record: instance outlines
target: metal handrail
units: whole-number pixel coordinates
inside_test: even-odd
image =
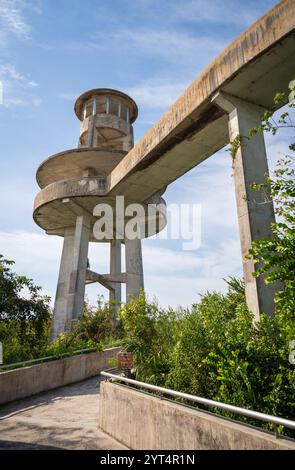
[[[100,352],[100,350],[95,348],[84,348],[86,349],[82,349],[71,352],[66,352],[61,354],[49,356],[42,357],[40,358],[22,361],[15,363],[4,364],[0,364],[0,374],[2,369],[4,369],[17,368],[27,364],[36,364],[46,362],[52,360],[58,360],[65,357],[70,356],[78,355],[84,353],[96,352]],[[104,345],[103,350],[113,347],[120,347],[120,345]]]
[[[104,371],[102,371],[100,375],[110,378],[151,390],[157,392],[175,397],[182,398],[197,403],[222,409],[230,412],[273,424],[276,426],[283,426],[290,429],[295,429],[295,421],[290,420],[247,409],[201,397],[177,391],[176,391],[142,382],[132,379]]]

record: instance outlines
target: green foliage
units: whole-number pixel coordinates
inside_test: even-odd
[[[250,130],[249,135],[253,136],[260,132],[269,132],[274,136],[281,128],[294,128],[292,117],[290,113],[291,109],[295,107],[295,103],[294,99],[295,93],[295,79],[289,83],[289,91],[288,100],[285,92],[280,92],[276,93],[273,101],[276,106],[288,105],[289,111],[285,111],[276,119],[274,119],[274,115],[275,111],[271,111],[269,110],[265,111],[261,118],[261,122],[260,125]]]
[[[252,183],[252,188],[261,192],[265,195],[265,203],[269,203],[270,199],[274,202],[277,219],[272,228],[273,237],[269,239],[263,239],[253,242],[248,257],[253,259],[260,266],[253,275],[257,277],[263,274],[266,283],[280,282],[281,287],[275,297],[277,313],[283,313],[295,321],[295,178],[294,161],[295,143],[291,143],[289,147],[291,154],[283,157],[278,161],[273,177],[266,176],[264,184]],[[282,128],[291,128],[295,131],[295,126],[292,119],[291,110],[294,106],[295,80],[290,85],[290,94],[289,111],[284,112],[276,122],[273,118],[273,113],[268,112],[263,116],[261,125],[251,130],[251,136],[259,132],[266,131],[275,134]],[[276,104],[284,104],[285,93],[278,93],[274,100]]]
[[[3,359],[5,364],[49,356],[61,357],[64,353],[70,355],[81,349],[92,349],[101,350],[105,344],[112,343],[121,339],[122,333],[122,323],[116,319],[116,305],[105,303],[99,298],[95,306],[91,306],[86,302],[82,317],[74,324],[70,331],[61,334],[58,339],[49,344],[51,320],[51,314],[49,306],[50,297],[40,295],[40,287],[34,285],[33,281],[23,276],[19,276],[10,269],[15,262],[5,259],[0,254],[0,340],[3,344]]]
[[[156,301],[148,302],[143,292],[142,292],[138,299],[134,298],[119,311],[119,315],[123,322],[124,328],[124,343],[126,350],[135,353],[136,378],[140,380],[145,380],[151,383],[162,384],[169,369],[169,356],[172,348],[177,325],[177,314],[170,309],[166,310],[160,309]]]
[[[239,133],[234,139],[230,141],[230,146],[228,150],[230,153],[232,160],[233,162],[240,147],[242,146],[243,142],[243,135],[242,137]]]
[[[89,339],[94,341],[107,342],[112,342],[113,340],[121,338],[122,334],[122,323],[118,320],[116,311],[118,307],[114,302],[104,302],[102,298],[98,298],[95,306],[91,306],[86,300],[84,307],[83,315],[79,320],[76,326],[77,333],[81,339],[87,340]]]
[[[267,316],[261,316],[260,322],[254,325],[252,315],[244,309],[238,309],[236,317],[229,323],[223,339],[219,343],[217,350],[211,352],[204,362],[210,369],[209,374],[212,380],[217,380],[218,388],[212,397],[217,400],[226,402],[242,407],[262,411],[269,414],[294,419],[294,412],[295,398],[294,394],[295,376],[295,370],[288,360],[288,338],[286,332],[286,325],[292,328],[294,334],[294,326],[281,315],[271,318]]]
[[[112,344],[121,339],[122,333],[122,324],[117,320],[115,312],[116,312],[115,305],[105,302],[99,297],[95,306],[91,306],[86,300],[85,304],[83,314],[73,326],[70,331],[60,334],[58,338],[45,348],[42,352],[43,356],[53,355],[58,357],[66,353],[70,355],[78,350],[92,348],[90,349],[102,350],[104,345],[111,343]]]
[[[216,292],[203,294],[199,303],[192,306],[190,310],[174,311],[161,309],[155,301],[149,303],[143,294],[138,299],[134,299],[121,310],[120,314],[123,319],[126,336],[125,349],[135,352],[135,377],[139,380],[165,386],[169,388],[221,401],[267,413],[294,419],[294,405],[295,367],[288,362],[289,350],[289,339],[295,337],[294,323],[280,313],[274,318],[263,316],[258,324],[254,324],[252,315],[246,307],[243,282],[231,277],[228,281],[228,291],[226,295]],[[260,425],[248,419],[223,412],[227,416]]]
[[[14,362],[34,358],[38,353],[46,344],[48,340],[50,318],[49,297],[40,295],[40,287],[34,285],[31,279],[16,274],[11,269],[14,262],[6,259],[0,254],[0,340],[3,344],[4,362]]]
[[[236,315],[237,306],[245,308],[244,289],[241,293],[241,283],[234,279],[230,279],[229,291],[227,295],[223,295],[217,292],[207,293],[201,296],[201,300],[198,304],[194,304],[191,310],[186,312],[179,326],[179,337],[173,352],[170,371],[167,380],[167,385],[173,388],[195,394],[208,397],[208,393],[213,390],[217,391],[217,383],[213,376],[210,376],[210,368],[204,360],[214,351],[218,351],[220,343],[222,342],[227,330],[229,324]]]
[[[275,208],[278,218],[272,229],[273,233],[273,237],[269,239],[263,239],[253,242],[249,253],[249,257],[253,257],[255,263],[259,263],[259,267],[253,275],[257,277],[265,273],[265,283],[273,283],[279,281],[282,285],[275,297],[276,305],[276,312],[283,312],[295,321],[295,211],[295,182],[294,178],[295,174],[291,159],[283,158],[279,161],[273,178],[267,178],[264,186],[271,195],[275,203]],[[253,185],[254,188],[261,191],[261,185]]]
[[[76,353],[77,351],[85,349],[91,349],[99,351],[104,349],[101,343],[90,339],[81,339],[76,333],[75,328],[73,331],[66,333],[61,333],[58,338],[49,344],[44,348],[39,356],[40,357],[55,356],[56,358],[60,358],[65,355],[69,355],[70,356]]]

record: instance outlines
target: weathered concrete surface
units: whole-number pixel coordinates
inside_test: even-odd
[[[255,316],[255,320],[259,321],[260,312],[270,315],[274,315],[275,309],[274,297],[278,284],[265,284],[263,276],[256,278],[251,274],[261,266],[254,263],[252,259],[248,260],[246,256],[249,252],[252,242],[256,240],[273,238],[272,226],[275,222],[274,206],[271,200],[265,203],[265,196],[263,192],[252,189],[252,183],[263,184],[268,173],[268,166],[263,132],[258,134],[249,139],[249,130],[260,126],[263,109],[248,102],[223,93],[217,93],[212,101],[228,113],[229,137],[231,141],[241,136],[242,142],[233,159],[233,173],[235,184],[236,199],[243,267],[246,298],[249,309]]]
[[[24,400],[0,407],[0,450],[9,449],[83,449],[127,449],[122,445],[98,429],[99,399],[99,379],[95,377],[79,383],[61,388]]]
[[[134,199],[136,194],[143,199],[158,191],[210,156],[229,142],[227,120],[210,101],[213,94],[220,90],[265,108],[274,108],[273,97],[278,90],[286,90],[289,82],[293,79],[294,69],[293,65],[295,50],[295,0],[282,0],[273,8],[243,33],[218,56],[192,83],[168,110],[121,161],[108,177],[108,189]]]
[[[44,188],[53,183],[58,181],[80,179],[86,167],[90,167],[93,172],[93,177],[99,177],[108,175],[110,172],[126,154],[126,152],[104,148],[77,148],[64,151],[51,156],[40,164],[37,170],[36,179],[40,188]]]
[[[80,355],[36,365],[4,372],[0,373],[0,404],[6,403],[23,398],[31,396],[38,393],[80,381],[96,375],[103,369],[109,368],[108,360],[115,357],[121,348],[111,348],[104,351]]]
[[[90,219],[87,214],[77,216],[74,230],[68,227],[65,231],[64,242],[60,266],[59,276],[55,301],[51,337],[54,341],[60,333],[69,329],[71,324],[72,320],[76,320],[83,310],[84,303],[87,263],[88,249],[90,233]]]
[[[100,400],[99,426],[106,433],[133,449],[167,450],[171,449],[182,450],[264,450],[295,450],[295,443],[284,439],[277,439],[272,435],[204,412],[198,411],[135,391],[130,388],[107,382],[101,383]]]
[[[130,240],[126,238],[125,241],[125,248],[126,270],[126,274],[127,278],[126,283],[126,297],[127,299],[133,296],[137,296],[140,291],[144,289],[143,269],[141,240],[139,239]]]
[[[119,273],[120,274],[122,270],[121,258],[121,254],[122,248],[121,240],[112,240],[110,246],[110,275],[115,275]],[[114,289],[110,291],[110,295],[109,300],[114,301],[120,303],[121,301],[121,283],[117,282],[113,284]]]
[[[93,96],[99,97],[100,96],[104,97],[105,95],[117,98],[125,102],[126,106],[130,106],[130,122],[132,123],[136,120],[138,113],[138,109],[136,104],[132,98],[124,93],[118,91],[113,89],[105,88],[101,88],[97,89],[93,89],[89,90],[78,97],[75,104],[75,112],[78,118],[81,120],[83,119],[83,109],[86,103],[91,100]]]
[[[74,246],[75,232],[75,227],[65,229],[62,253],[55,299],[54,312],[52,324],[51,336],[53,339],[57,338],[59,332],[64,331],[68,322],[67,305],[71,271],[72,262]],[[58,316],[54,313],[57,311],[60,312]]]

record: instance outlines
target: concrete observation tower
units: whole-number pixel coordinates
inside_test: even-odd
[[[51,156],[40,165],[37,171],[37,181],[41,189],[35,199],[33,216],[36,223],[50,235],[58,235],[64,239],[55,301],[52,334],[53,339],[68,328],[82,313],[84,302],[85,284],[98,282],[109,290],[111,300],[121,303],[121,284],[126,282],[126,301],[132,296],[137,296],[144,286],[141,242],[141,238],[155,234],[166,225],[165,201],[161,197],[162,191],[158,192],[142,204],[143,212],[141,219],[141,236],[136,238],[126,236],[126,226],[132,215],[132,206],[137,200],[124,200],[123,217],[118,215],[118,199],[122,205],[124,193],[115,187],[110,191],[112,171],[130,150],[134,144],[132,123],[136,120],[138,111],[136,103],[127,95],[118,91],[109,89],[93,89],[82,94],[75,103],[75,112],[81,123],[78,147]],[[110,272],[106,274],[99,274],[88,269],[88,242],[104,242],[110,244]],[[96,223],[110,212],[96,209],[98,204],[106,205],[113,210],[113,226],[98,239],[95,230]],[[121,243],[125,244],[125,273],[121,267]],[[124,210],[129,204],[129,211]]]

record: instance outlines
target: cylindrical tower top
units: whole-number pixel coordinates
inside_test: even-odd
[[[131,124],[136,120],[138,113],[138,109],[136,104],[133,99],[126,94],[117,90],[104,88],[99,88],[95,89],[89,90],[79,96],[75,103],[74,109],[78,118],[82,121],[87,117],[94,114],[111,114],[117,116]]]

